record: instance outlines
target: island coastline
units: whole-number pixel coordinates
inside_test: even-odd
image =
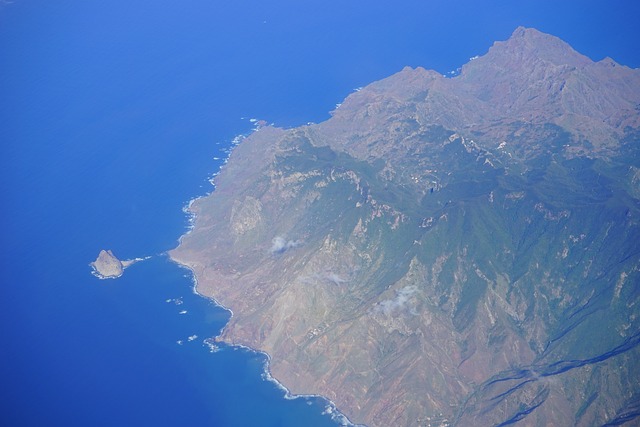
[[[224,334],[229,322],[227,322],[216,336],[205,338],[204,342],[211,339],[213,343],[206,343],[211,349],[214,345],[217,347],[214,351],[221,351],[217,345],[221,343],[231,348],[235,348],[242,349],[257,354],[263,355],[265,358],[263,365],[262,379],[276,385],[278,389],[284,392],[284,398],[288,400],[293,400],[299,398],[307,399],[309,398],[320,399],[326,403],[323,414],[327,414],[330,418],[341,426],[346,427],[367,427],[363,424],[354,424],[338,407],[335,402],[323,395],[302,393],[298,394],[292,392],[280,381],[272,375],[270,367],[272,359],[270,354],[262,350],[238,343],[230,343],[221,338]],[[220,302],[215,297],[202,294],[198,289],[198,277],[193,267],[171,255],[171,251],[166,252],[168,259],[179,267],[188,271],[192,279],[192,290],[193,294],[210,301],[217,307],[229,312],[231,319],[234,315],[233,310]],[[198,216],[186,207],[182,210],[188,214],[190,220],[194,220]],[[187,206],[190,206],[194,201],[207,196],[205,195],[190,200]],[[192,226],[186,233],[179,237],[179,241],[193,230]]]
[[[100,252],[96,260],[90,263],[89,265],[92,269],[91,273],[100,280],[112,279],[116,279],[122,276],[127,268],[137,263],[151,258],[150,256],[144,257],[140,257],[124,260],[120,260],[115,256],[111,250],[104,250],[103,248]]]
[[[215,179],[223,170],[227,164],[235,148],[242,144],[245,140],[258,132],[265,126],[265,122],[251,119],[259,124],[252,129],[248,134],[242,134],[233,138],[229,148],[226,152],[227,156],[223,160],[218,170],[210,175],[208,181],[214,188],[202,195],[192,198],[183,206],[182,210],[187,217],[187,231],[179,237],[177,247],[166,252],[168,259],[179,267],[188,271],[192,279],[192,292],[199,297],[209,300],[216,306],[230,313],[229,319],[217,335],[205,339],[211,339],[214,345],[221,343],[232,348],[237,348],[246,350],[256,354],[262,354],[265,358],[262,376],[263,380],[273,383],[284,392],[284,398],[290,400],[301,398],[313,398],[323,400],[326,404],[323,413],[329,415],[331,419],[344,427],[365,427],[365,424],[356,424],[351,421],[348,416],[341,411],[333,400],[321,394],[299,393],[294,393],[275,377],[272,374],[270,367],[272,359],[271,355],[265,351],[243,344],[227,342],[222,338],[234,313],[232,309],[219,301],[213,296],[207,295],[199,291],[198,275],[194,267],[187,262],[176,257],[173,252],[182,245],[184,238],[190,235],[194,230],[198,214],[191,208],[196,202],[209,196],[216,191]],[[220,351],[219,347],[215,351]]]
[[[518,28],[507,42],[498,42],[483,56],[464,66],[460,76],[447,80],[435,71],[408,67],[353,94],[323,123],[286,129],[267,126],[252,133],[236,147],[212,182],[216,191],[188,202],[189,228],[169,256],[192,271],[195,292],[230,310],[232,316],[216,338],[220,342],[266,355],[265,378],[274,380],[292,396],[319,396],[338,405],[355,420],[373,426],[431,424],[510,424],[542,385],[533,380],[511,387],[519,393],[509,400],[511,383],[494,386],[501,375],[509,380],[514,365],[533,375],[551,369],[537,360],[554,332],[551,315],[562,318],[562,306],[556,305],[519,326],[527,312],[545,299],[527,292],[533,288],[550,295],[568,295],[562,304],[579,305],[590,297],[581,280],[566,282],[565,262],[550,262],[541,269],[537,253],[549,253],[551,244],[562,258],[570,256],[589,273],[593,261],[568,251],[564,240],[597,248],[602,236],[584,231],[600,229],[599,219],[562,193],[531,192],[514,207],[514,191],[561,184],[577,191],[576,200],[597,201],[606,215],[614,215],[605,192],[599,200],[574,182],[582,182],[576,171],[591,170],[594,176],[607,172],[613,182],[627,183],[611,169],[595,169],[590,157],[604,158],[634,140],[615,142],[621,130],[603,121],[588,101],[577,106],[593,116],[587,123],[566,121],[574,112],[560,108],[555,97],[519,107],[533,118],[523,125],[500,89],[505,84],[545,93],[538,76],[527,73],[530,62],[554,71],[557,57],[594,78],[616,72],[577,53],[558,39],[531,29]],[[561,413],[548,404],[531,419],[562,424],[585,412],[571,400],[572,394],[591,392],[584,373],[575,369],[550,390],[550,401],[563,400]],[[555,359],[587,360],[589,350],[571,344],[592,325],[588,322],[556,348]],[[624,406],[621,395],[600,398],[589,411],[589,420],[610,421],[606,411],[613,399]],[[614,233],[631,246],[636,225],[627,216]],[[633,390],[627,375],[612,369],[602,388],[615,381],[622,390]],[[493,79],[494,64],[518,65],[511,74]],[[546,177],[540,184],[536,174],[515,180],[513,173],[531,169]],[[531,236],[531,227],[546,237],[528,245],[517,244]],[[483,80],[495,103],[472,90]],[[633,124],[632,104],[617,96],[624,110]],[[580,136],[595,129],[598,140],[583,144]],[[594,283],[612,286],[617,277],[594,277]],[[609,356],[613,345],[603,341],[596,351]],[[623,322],[627,309],[620,308],[611,324]],[[564,162],[546,163],[548,152],[556,153]],[[504,249],[500,259],[493,256],[488,243]],[[436,112],[445,107],[452,109],[444,119]],[[508,410],[496,409],[493,399],[499,399]],[[466,94],[464,105],[454,102],[460,94]],[[626,269],[633,269],[633,259],[626,257]],[[594,93],[594,97],[608,101],[607,94]],[[615,161],[627,166],[628,160],[618,156]],[[511,258],[531,260],[522,266]],[[490,121],[496,112],[502,121]],[[580,81],[582,74],[570,71]]]

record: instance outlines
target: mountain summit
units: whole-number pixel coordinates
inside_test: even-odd
[[[498,67],[502,65],[506,70],[512,65],[514,71],[519,70],[521,71],[528,66],[538,62],[542,62],[556,66],[584,67],[592,62],[589,58],[576,52],[569,44],[556,37],[531,28],[518,27],[506,42],[496,42],[484,58],[484,60],[499,61],[494,64]]]
[[[603,148],[614,148],[618,139],[624,134],[626,126],[638,127],[638,106],[640,102],[640,72],[619,65],[609,58],[599,62],[594,62],[573,50],[569,45],[557,38],[531,29],[518,28],[507,42],[496,42],[486,55],[464,66],[460,78],[458,97],[467,94],[483,101],[482,111],[487,112],[489,107],[493,107],[492,112],[504,120],[520,120],[540,123],[551,122],[564,127],[575,135],[576,142],[592,148],[590,144]]]
[[[448,79],[432,71],[408,68],[357,93],[350,95],[335,114],[346,121],[358,120],[352,114],[361,113],[363,104],[392,106],[395,102],[411,108],[421,122],[437,123],[447,128],[463,131],[468,136],[494,147],[526,127],[547,124],[557,125],[571,134],[570,152],[603,156],[615,153],[629,128],[637,129],[640,125],[640,71],[619,65],[609,58],[596,62],[574,51],[568,44],[553,36],[520,26],[507,41],[495,43],[485,55],[472,60],[462,67],[460,76]],[[388,115],[396,113],[382,109],[380,115]],[[368,117],[366,122],[376,122],[378,117]]]
[[[242,141],[215,180],[216,191],[190,205],[196,223],[170,256],[194,271],[199,292],[234,310],[232,320],[218,339],[268,352],[271,374],[295,393],[325,395],[355,422],[371,426],[480,425],[617,425],[640,416],[640,206],[640,71],[621,66],[610,59],[593,62],[557,38],[532,29],[518,28],[507,41],[495,43],[485,55],[468,62],[454,79],[420,68],[407,68],[348,96],[327,122],[287,130],[264,126]]]

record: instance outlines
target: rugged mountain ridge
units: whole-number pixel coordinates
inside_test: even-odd
[[[640,124],[639,113],[639,95],[640,79],[638,71],[618,64],[608,57],[596,63],[576,52],[561,40],[533,29],[518,28],[508,41],[495,43],[484,56],[476,58],[463,66],[460,75],[454,78],[446,78],[433,71],[407,68],[393,76],[370,85],[364,90],[349,96],[335,113],[336,119],[328,122],[333,129],[341,119],[348,132],[351,124],[377,123],[379,118],[373,110],[374,106],[382,108],[380,116],[386,117],[391,113],[385,109],[395,104],[413,108],[413,118],[421,124],[437,124],[481,141],[488,147],[493,148],[528,126],[556,124],[572,135],[570,152],[593,155],[604,154],[610,149],[613,155],[628,128],[637,129]]]
[[[495,43],[488,53],[466,64],[458,77],[448,79],[435,72],[409,68],[350,95],[325,123],[286,130],[264,126],[240,144],[216,179],[216,192],[191,204],[196,224],[170,256],[195,271],[199,291],[233,310],[234,315],[220,339],[269,352],[272,374],[294,393],[325,394],[354,421],[372,426],[465,425],[595,425],[634,419],[640,414],[639,365],[640,170],[639,145],[640,72],[606,60],[594,63],[558,39],[532,29],[518,28],[508,41]]]

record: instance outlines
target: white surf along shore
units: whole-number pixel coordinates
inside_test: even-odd
[[[233,349],[242,349],[265,357],[262,376],[264,380],[274,383],[284,394],[285,399],[309,399],[314,398],[323,400],[326,404],[323,413],[327,415],[340,426],[349,427],[365,427],[365,426],[352,423],[347,416],[340,412],[334,402],[322,395],[310,394],[294,394],[284,385],[271,375],[269,365],[272,357],[263,351],[242,345],[225,343],[218,338],[223,335],[226,325],[215,336],[203,339],[203,344],[213,352],[220,351],[226,348]],[[263,127],[267,123],[257,119],[249,119],[255,126],[249,133],[239,135],[233,138],[229,147],[223,150],[226,156],[217,171],[208,176],[208,182],[212,185],[212,189],[204,194],[191,199],[183,206],[182,210],[187,217],[187,223],[186,232],[178,238],[178,245],[182,244],[182,239],[193,231],[197,217],[196,213],[191,210],[193,203],[200,199],[208,196],[215,191],[215,179],[228,162],[233,150],[249,136]],[[201,294],[198,290],[198,281],[195,271],[188,265],[174,258],[167,252],[168,258],[178,266],[189,271],[192,282],[192,292],[200,297],[210,300],[216,306],[229,312],[231,317],[234,315],[233,311],[219,302],[213,297]],[[215,161],[221,159],[214,156]]]

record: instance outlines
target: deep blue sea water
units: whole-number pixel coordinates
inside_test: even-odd
[[[473,55],[485,52],[493,40],[506,38],[517,25],[531,25],[589,46],[587,25],[567,26],[566,14],[545,14],[538,1],[512,7],[494,1],[481,11],[474,1],[456,9],[439,3],[413,2],[391,7],[364,1],[280,2],[276,5],[245,2],[67,1],[34,0],[0,4],[0,176],[2,232],[0,236],[0,424],[10,426],[127,426],[131,425],[262,426],[335,426],[323,412],[326,403],[318,399],[287,399],[275,384],[262,379],[265,356],[245,350],[226,348],[212,354],[202,339],[215,335],[225,324],[228,313],[192,293],[192,280],[188,272],[172,263],[162,254],[175,246],[189,224],[182,208],[189,200],[211,190],[207,178],[218,169],[234,136],[250,131],[249,117],[258,117],[285,127],[327,119],[329,110],[354,88],[399,70],[405,65],[423,65],[444,72],[458,67]],[[129,268],[120,279],[102,281],[92,276],[88,265],[102,248],[112,249],[119,258],[153,257]],[[614,9],[605,7],[607,12],[587,17],[581,8],[576,16],[584,22],[616,22],[617,38],[638,34],[632,13],[625,19]],[[593,45],[596,59],[608,54],[628,65],[638,56],[625,56],[624,43],[615,44],[618,53]]]

